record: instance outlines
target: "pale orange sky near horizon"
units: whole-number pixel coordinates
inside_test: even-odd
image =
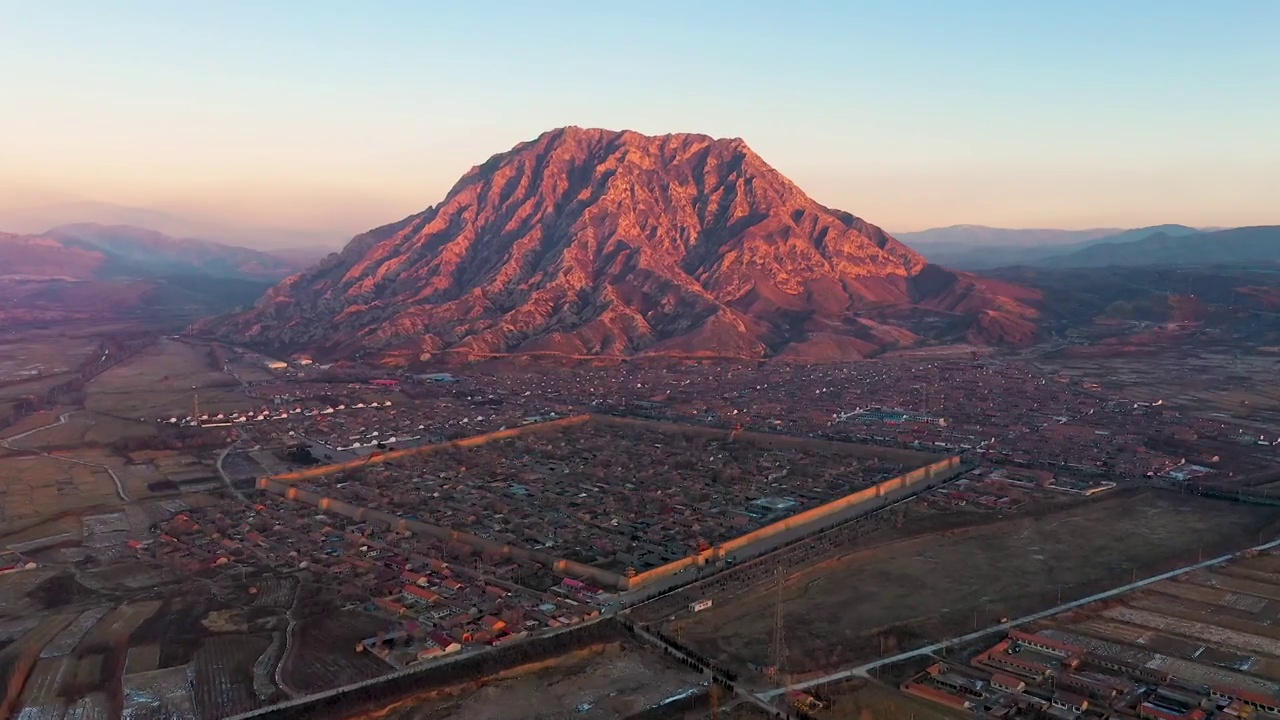
[[[956,224],[1077,229],[1179,223],[1198,226],[1280,224],[1280,132],[1280,51],[1266,30],[1280,24],[1280,2],[1230,0],[1212,8],[1191,0],[1136,0],[1121,7],[1090,0],[1067,9],[998,0],[965,10],[940,0],[800,4],[784,11],[767,3],[657,4],[641,12],[551,2],[541,13],[513,1],[474,8],[393,1],[371,9],[330,0],[306,5],[188,7],[163,2],[54,0],[0,7],[0,63],[8,69],[0,84],[9,107],[0,124],[0,225],[32,208],[88,201],[152,209],[209,223],[322,231],[342,238],[436,204],[467,169],[548,129],[569,124],[658,133],[686,131],[743,139],[819,202],[854,213],[895,233]],[[689,26],[667,22],[677,9]]]
[[[1227,184],[1202,182],[1194,164],[1099,175],[1085,167],[1063,168],[1051,174],[1013,167],[970,170],[959,168],[875,169],[813,166],[790,167],[757,150],[819,202],[852,212],[891,231],[904,232],[955,224],[981,224],[1002,227],[1079,229],[1101,227],[1131,227],[1168,223],[1210,227],[1280,223],[1272,204],[1278,187],[1267,182]],[[0,181],[0,218],[6,210],[85,200],[160,210],[192,219],[231,225],[293,228],[350,235],[415,213],[441,200],[458,176],[493,153],[469,160],[457,148],[440,152],[439,172],[421,173],[405,166],[389,177],[387,166],[360,167],[358,162],[327,179],[283,168],[269,175],[249,165],[239,169],[227,166],[224,179],[208,173],[183,178],[185,168],[173,167],[125,174],[99,167],[100,179],[88,173],[45,177],[48,192],[32,191],[32,183]],[[1239,166],[1240,176],[1266,176],[1270,168]],[[163,174],[165,182],[157,189],[150,177]],[[1042,198],[1037,202],[1012,202],[1029,196]],[[54,188],[75,188],[78,192],[60,192]],[[479,144],[462,140],[459,147]]]

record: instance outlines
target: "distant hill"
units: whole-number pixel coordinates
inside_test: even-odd
[[[1080,230],[999,228],[977,225],[955,225],[912,232],[899,232],[894,236],[914,247],[925,248],[952,246],[1039,246],[1073,244],[1120,233],[1124,228],[1100,228]]]
[[[289,247],[268,250],[264,252],[284,260],[288,263],[303,269],[315,264],[329,255],[337,252],[340,248],[329,249],[314,247]]]
[[[1072,230],[1032,229],[1025,230],[990,228],[979,226],[957,226],[904,234],[906,241],[939,264],[966,270],[981,270],[1019,265],[1035,265],[1048,258],[1064,254],[1102,242],[1123,242],[1162,232],[1175,236],[1201,232],[1197,229],[1179,225],[1162,225],[1128,230],[1114,229]],[[925,239],[912,239],[913,236],[925,236]]]
[[[1066,268],[1124,266],[1200,266],[1280,263],[1280,226],[1255,226],[1208,232],[1185,232],[1178,234],[1162,231],[1138,236],[1128,233],[1064,254],[1043,259],[1039,264],[1046,267]]]
[[[66,245],[50,238],[0,233],[0,280],[53,279],[76,280],[87,280],[93,278],[106,259],[105,255],[99,251]]]
[[[270,253],[199,239],[179,239],[148,229],[131,226],[86,223],[60,226],[40,234],[40,238],[57,242],[69,250],[80,250],[101,253],[105,259],[96,271],[98,276],[137,278],[165,275],[200,275],[214,277],[278,280],[306,268],[315,258],[302,261],[288,259]]]
[[[154,231],[135,227],[84,224],[63,226],[35,235],[0,234],[0,327],[43,321],[118,319],[143,315],[178,320],[250,305],[272,284],[314,263],[316,256],[281,257],[273,254],[201,240],[176,239]]]
[[[49,228],[74,223],[94,223],[103,225],[148,228],[172,237],[188,237],[211,238],[231,244],[259,248],[315,247],[325,252],[337,251],[357,228],[336,228],[332,230],[311,230],[290,228],[246,226],[203,221],[149,208],[133,207],[104,202],[76,201],[57,203],[34,207],[0,209],[0,228],[20,234],[41,234]]]

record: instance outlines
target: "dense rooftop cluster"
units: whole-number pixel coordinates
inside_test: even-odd
[[[520,372],[490,370],[478,365],[450,382],[417,381],[406,375],[399,389],[413,401],[391,408],[357,409],[325,415],[299,416],[249,429],[263,445],[299,437],[319,445],[316,454],[338,460],[353,457],[336,449],[361,444],[354,452],[452,439],[586,411],[639,415],[679,421],[816,436],[948,452],[966,452],[992,463],[1033,468],[1069,475],[1105,473],[1112,480],[1136,479],[1168,470],[1189,455],[1187,443],[1197,440],[1249,441],[1249,433],[1222,420],[1186,416],[1161,405],[1114,398],[1092,386],[1021,363],[980,360],[903,360],[836,365],[660,364],[628,363],[607,367],[532,366]]]
[[[571,624],[595,616],[604,593],[587,585],[553,585],[544,593],[529,588],[541,568],[504,558],[481,564],[468,547],[391,529],[378,522],[359,522],[336,515],[320,514],[291,501],[264,494],[246,515],[231,515],[218,506],[190,509],[161,524],[157,541],[131,543],[139,552],[187,572],[231,572],[256,566],[277,573],[307,572],[322,584],[333,588],[349,603],[386,616],[392,635],[401,630],[398,643],[387,642],[372,651],[390,651],[394,645],[399,664],[444,652],[440,639],[448,637],[461,646],[498,643],[536,631]]]
[[[870,486],[909,469],[898,463],[858,458],[825,448],[773,450],[746,442],[687,436],[646,427],[617,427],[588,424],[545,434],[531,434],[466,449],[449,449],[364,468],[345,477],[317,479],[302,487],[342,500],[502,542],[539,550],[620,573],[629,568],[641,571],[677,560],[775,521]]]

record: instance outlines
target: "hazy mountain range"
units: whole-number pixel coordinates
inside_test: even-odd
[[[1261,226],[1202,232],[1177,226],[1172,231],[1163,226],[1150,233],[1150,228],[1101,239],[1067,253],[1046,257],[1030,264],[1044,267],[1077,268],[1121,266],[1133,267],[1145,266],[1263,265],[1280,263],[1280,226]]]
[[[1197,228],[1173,224],[1123,230],[1105,229],[1072,231],[1039,229],[1025,230],[990,228],[978,226],[958,226],[898,235],[906,242],[938,263],[965,270],[978,271],[1022,265],[1034,267],[1098,267],[1110,265],[1205,265],[1261,262],[1280,263],[1280,243],[1275,226],[1227,229],[1217,228]]]
[[[207,222],[153,209],[126,206],[103,202],[75,201],[20,208],[0,208],[0,227],[9,232],[32,235],[42,233],[50,228],[72,224],[94,224],[143,228],[178,238],[202,238],[221,243],[273,250],[294,248],[313,249],[325,252],[338,250],[352,233],[339,230],[307,230],[284,228],[244,226],[231,223]]]
[[[277,254],[198,239],[176,238],[145,228],[84,223],[56,227],[40,233],[27,235],[0,234],[0,276],[12,279],[20,278],[33,280],[42,278],[74,280],[144,278],[174,275],[191,275],[276,281],[311,265],[321,257],[320,250],[301,255],[291,252]]]
[[[202,240],[174,238],[152,230],[128,226],[81,224],[56,227],[37,234],[0,233],[0,327],[71,321],[100,321],[139,317],[177,329],[194,318],[252,304],[273,283],[315,262],[320,254],[314,251],[306,257],[269,253]]]
[[[898,236],[939,263],[966,270],[979,270],[1018,265],[1036,265],[1049,258],[1066,255],[1095,244],[1128,242],[1159,233],[1175,236],[1197,234],[1198,229],[1180,225],[1163,225],[1129,230],[1112,228],[1084,230],[1010,229],[965,225],[899,234]]]

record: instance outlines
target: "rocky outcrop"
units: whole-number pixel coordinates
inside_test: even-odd
[[[877,227],[850,214],[819,205],[742,142],[689,134],[658,136],[571,127],[550,131],[468,171],[438,206],[354,238],[344,250],[273,288],[251,311],[205,323],[200,330],[235,341],[279,348],[305,348],[337,358],[370,352],[409,358],[446,351],[472,354],[550,352],[578,355],[688,354],[745,357],[859,357],[936,338],[964,338],[975,323],[982,337],[1002,341],[1001,327],[1015,326],[1019,342],[1034,334],[1034,311],[1017,299],[998,296],[976,278],[937,268]],[[909,327],[892,321],[912,308]]]

